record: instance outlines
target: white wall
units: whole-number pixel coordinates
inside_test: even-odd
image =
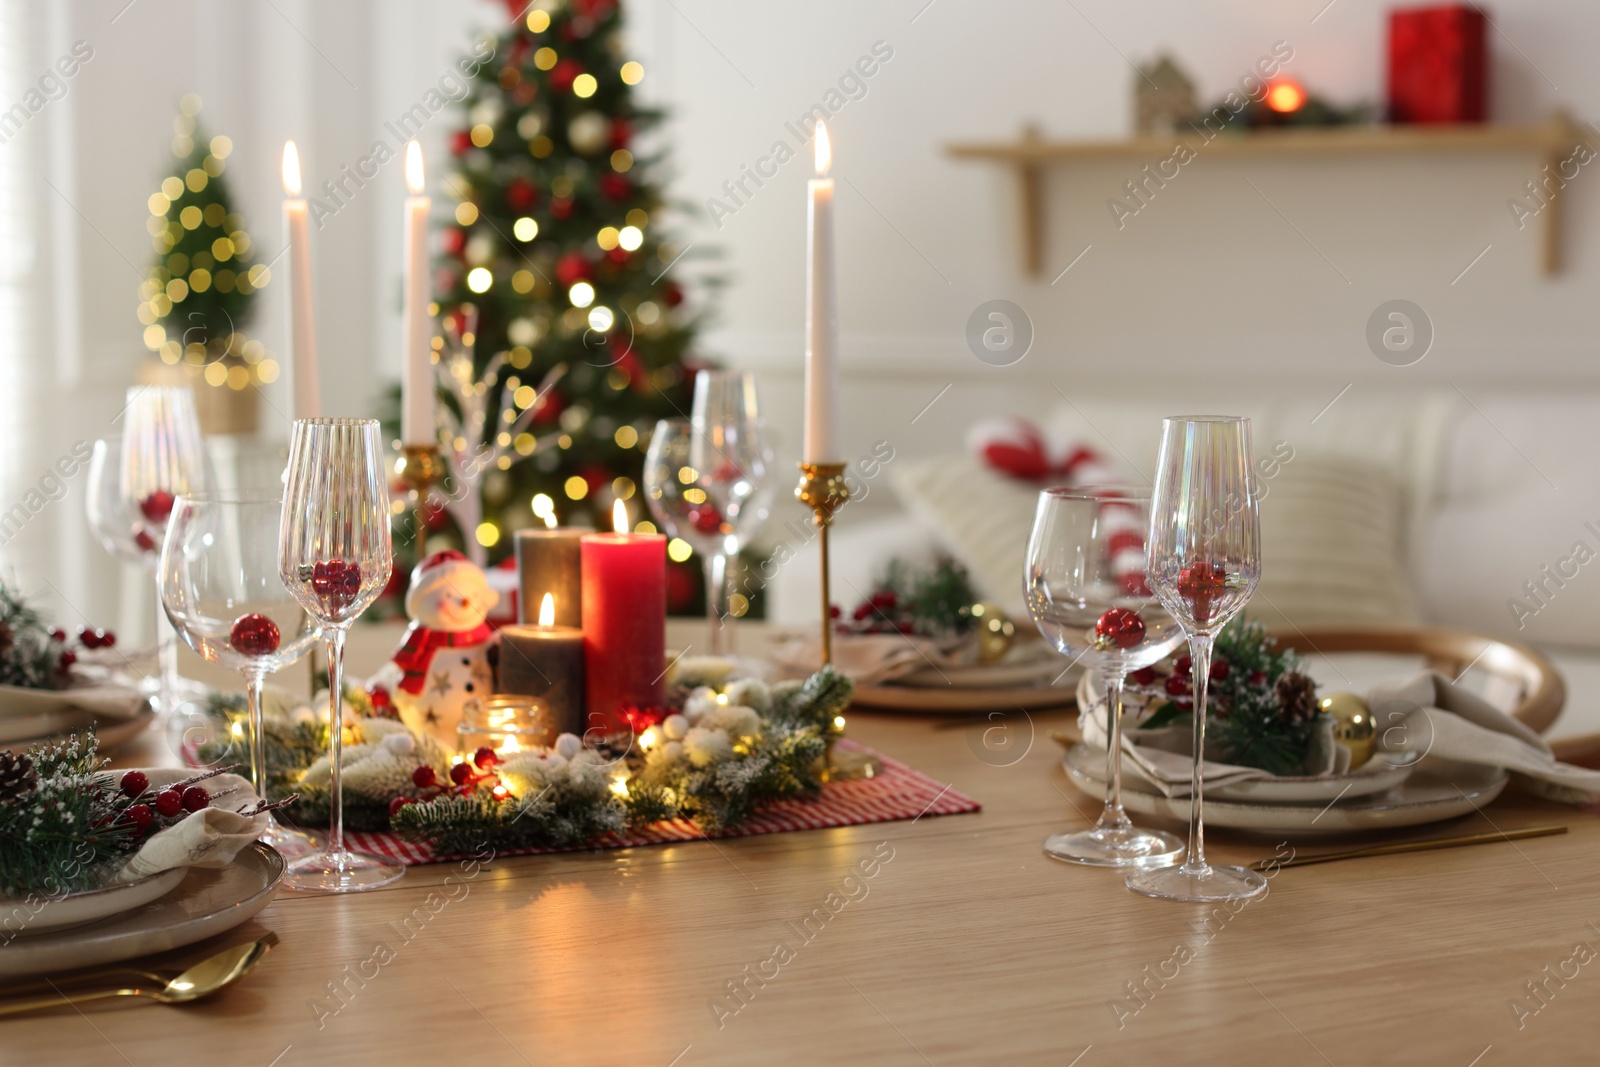
[[[1021,274],[1012,176],[992,166],[949,159],[947,142],[1010,138],[1029,120],[1054,137],[1119,137],[1131,130],[1132,60],[1170,50],[1214,97],[1281,39],[1296,50],[1289,71],[1337,102],[1380,98],[1386,5],[1372,0],[1321,2],[1042,0],[744,3],[733,0],[635,0],[631,50],[646,64],[645,90],[672,109],[673,193],[699,207],[769,148],[852,65],[882,40],[894,54],[834,119],[847,452],[862,455],[881,437],[908,454],[950,449],[978,414],[1040,412],[1069,395],[1220,378],[1249,393],[1262,381],[1330,396],[1347,381],[1378,389],[1459,381],[1469,392],[1540,383],[1593,383],[1591,294],[1600,268],[1600,217],[1588,170],[1568,191],[1565,274],[1541,277],[1535,228],[1518,232],[1504,203],[1538,167],[1516,156],[1301,162],[1198,159],[1119,232],[1104,205],[1136,168],[1113,162],[1052,170],[1046,187],[1050,228],[1042,280]],[[25,136],[66,146],[52,157],[80,270],[66,298],[82,352],[61,332],[57,387],[25,399],[40,412],[39,454],[106,432],[139,353],[134,270],[150,257],[143,202],[163,172],[176,98],[200,91],[208,127],[236,140],[229,175],[263,249],[277,251],[278,156],[286,136],[298,139],[312,187],[386,136],[381,122],[409,106],[470,43],[469,29],[504,17],[500,3],[385,0],[239,2],[76,0],[61,5],[51,46],[90,39],[97,56]],[[706,351],[763,373],[769,410],[786,459],[798,451],[806,158],[802,152],[721,225],[685,224],[696,253],[716,247],[729,280]],[[399,174],[393,164],[315,239],[324,396],[334,413],[363,413],[397,369]],[[1588,52],[1600,34],[1600,8],[1575,0],[1508,0],[1495,6],[1494,115],[1509,122],[1538,120],[1560,105],[1581,118],[1600,116],[1600,74]],[[103,619],[113,608],[114,567],[73,530],[81,498],[16,542],[12,565],[54,576],[76,608]],[[1438,330],[1433,353],[1409,369],[1380,365],[1362,340],[1368,313],[1395,296],[1423,305]],[[967,349],[962,332],[974,307],[999,296],[1024,306],[1038,331],[1032,354],[1008,369],[982,365]],[[255,330],[281,351],[281,289],[268,289]],[[443,115],[426,132],[432,159],[455,120]],[[1092,249],[1054,286],[1049,281],[1089,244]],[[1451,282],[1486,245],[1493,247],[1459,282]],[[923,418],[911,421],[948,383],[954,385]],[[287,411],[282,388],[268,391],[273,410]]]

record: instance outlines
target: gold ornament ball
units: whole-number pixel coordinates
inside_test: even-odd
[[[1358,695],[1346,692],[1337,692],[1324,697],[1318,703],[1318,709],[1334,718],[1333,739],[1350,751],[1352,769],[1359,767],[1369,760],[1375,749],[1377,733],[1375,722],[1366,702]]]
[[[995,662],[1004,657],[1014,643],[1016,631],[1014,624],[997,604],[985,602],[972,605],[968,610],[977,623],[979,660],[983,663]]]

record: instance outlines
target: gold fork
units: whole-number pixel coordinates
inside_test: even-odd
[[[73,1005],[122,996],[144,997],[168,1004],[186,1003],[216,992],[249,972],[278,940],[276,933],[269,932],[262,938],[225,949],[172,976],[130,970],[114,971],[84,977],[93,978],[116,976],[131,977],[134,982],[86,989],[71,985],[68,991],[54,990],[49,994],[37,994],[0,1001],[0,1016],[15,1014],[68,1004]]]

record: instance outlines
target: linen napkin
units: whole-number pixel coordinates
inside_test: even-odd
[[[1436,761],[1449,761],[1505,768],[1534,793],[1563,803],[1588,804],[1600,799],[1600,772],[1557,762],[1548,746],[1533,730],[1435,672],[1427,671],[1404,682],[1373,686],[1366,698],[1378,730],[1378,751]],[[1192,782],[1192,730],[1187,726],[1143,730],[1131,727],[1135,706],[1131,700],[1125,708],[1122,752],[1134,769],[1169,797],[1189,796]],[[1347,750],[1332,742],[1332,724],[1324,722],[1312,745],[1313,777],[1381,772],[1390,766],[1376,755],[1352,773]],[[1080,726],[1086,743],[1105,745],[1104,698],[1093,675],[1086,675],[1079,688]],[[1278,777],[1258,769],[1206,760],[1202,776],[1207,787]]]
[[[107,681],[73,686],[60,690],[34,689],[5,685],[0,687],[0,719],[45,714],[80,718],[86,722],[90,719],[127,720],[141,713],[147,705],[147,698],[135,688],[120,681]]]
[[[234,774],[222,774],[199,783],[216,798],[211,806],[190,814],[179,822],[151,836],[113,879],[113,883],[130,882],[177,867],[223,868],[229,865],[240,851],[256,840],[266,828],[266,815],[247,816],[239,814],[237,809],[254,807],[257,799],[248,781]],[[150,787],[154,792],[192,775],[184,771],[171,769],[146,769]]]
[[[835,669],[848,677],[858,686],[876,686],[926,667],[944,668],[977,663],[976,637],[940,641],[925,637],[888,633],[884,634],[835,634],[832,641],[832,664]],[[771,658],[784,670],[798,674],[811,674],[821,662],[820,639],[816,634],[791,634],[776,637],[771,648]]]

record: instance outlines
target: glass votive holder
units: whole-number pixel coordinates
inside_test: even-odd
[[[495,694],[465,703],[462,716],[457,728],[457,748],[468,760],[479,748],[489,747],[505,758],[531,748],[544,748],[553,745],[558,735],[558,726],[548,706],[536,698],[512,694]]]

